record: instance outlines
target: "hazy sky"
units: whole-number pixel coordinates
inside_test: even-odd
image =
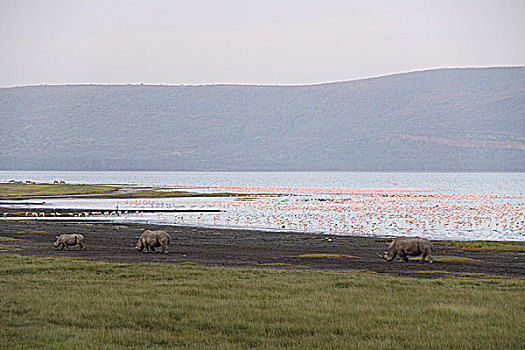
[[[205,1],[201,0],[87,1],[63,0],[0,0],[0,86],[79,83],[209,84],[214,83],[265,84],[302,84],[348,80],[393,73],[444,67],[525,66],[525,0],[442,0],[382,1],[236,0]]]

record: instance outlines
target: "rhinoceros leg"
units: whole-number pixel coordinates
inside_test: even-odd
[[[163,244],[162,245],[162,253],[168,253],[168,249],[167,245]]]
[[[423,253],[423,254],[422,258],[420,262],[423,263],[426,257],[428,256],[429,263],[433,263],[432,257],[432,253],[431,253],[430,249],[426,248]]]

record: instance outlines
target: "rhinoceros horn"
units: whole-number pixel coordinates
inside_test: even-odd
[[[385,259],[384,256],[378,253],[376,253],[378,256],[384,259]]]

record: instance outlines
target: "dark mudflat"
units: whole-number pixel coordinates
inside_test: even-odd
[[[375,254],[385,249],[385,241],[379,238],[367,237],[340,236],[224,229],[213,229],[179,226],[156,226],[152,225],[99,223],[98,224],[31,221],[0,221],[0,237],[8,237],[24,239],[20,241],[0,242],[5,245],[12,245],[14,249],[2,250],[0,254],[8,254],[79,257],[89,260],[128,263],[193,263],[205,266],[243,267],[324,270],[366,270],[388,275],[422,278],[431,278],[447,276],[463,276],[467,274],[480,274],[513,277],[525,277],[525,253],[505,251],[456,249],[446,248],[439,244],[434,244],[435,256],[451,256],[474,259],[478,261],[436,261],[432,264],[413,261],[399,264],[398,260],[388,263]],[[145,229],[160,229],[168,231],[171,237],[168,254],[136,252],[131,246]],[[56,236],[65,233],[79,233],[85,236],[87,251],[78,251],[76,247],[60,251],[52,246]],[[333,257],[329,258],[298,257],[305,254],[337,254],[355,256],[356,258]],[[44,233],[20,233],[25,231],[46,231]]]

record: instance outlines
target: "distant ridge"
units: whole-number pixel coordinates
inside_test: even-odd
[[[363,171],[525,171],[525,67],[439,69],[390,75],[344,82],[290,86],[244,85],[48,85],[6,88],[0,88],[1,153],[0,170],[340,170]]]
[[[443,70],[469,70],[492,69],[525,69],[525,66],[496,66],[494,67],[449,67],[433,68],[411,71],[399,72],[381,75],[358,78],[354,79],[327,81],[314,83],[298,84],[266,84],[244,83],[199,83],[193,84],[189,83],[169,84],[130,83],[75,83],[53,84],[36,84],[9,86],[0,86],[0,89],[5,88],[26,88],[48,86],[54,87],[63,86],[96,86],[103,87],[130,86],[153,87],[207,87],[211,86],[250,87],[300,87],[347,83],[377,79],[387,78],[395,76],[424,73]]]

